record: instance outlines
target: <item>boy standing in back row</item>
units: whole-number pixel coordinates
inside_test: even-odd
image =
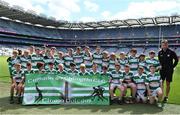
[[[136,75],[138,68],[139,60],[137,56],[136,57],[137,51],[137,50],[133,48],[132,48],[130,52],[130,56],[128,57],[128,61],[131,73],[132,71],[134,75],[135,73]]]

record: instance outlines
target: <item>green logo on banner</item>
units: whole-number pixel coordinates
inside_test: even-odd
[[[26,77],[25,88],[24,92],[23,105],[44,104],[83,104],[92,105],[90,104],[99,105],[109,105],[109,85],[108,80],[109,80],[108,76],[94,75],[87,75],[83,76],[71,74],[27,74]]]

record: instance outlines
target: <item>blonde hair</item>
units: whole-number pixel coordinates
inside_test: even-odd
[[[30,52],[28,51],[30,50],[24,50],[24,51],[23,55],[25,52],[28,53],[28,56]]]
[[[86,67],[84,63],[83,63],[79,66],[82,67]]]
[[[17,53],[18,55],[18,51],[17,50],[13,50],[12,54],[13,53]]]

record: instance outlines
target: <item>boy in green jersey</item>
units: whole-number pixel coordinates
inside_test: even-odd
[[[20,61],[22,68],[22,69],[26,69],[26,66],[28,62],[31,62],[31,55],[30,55],[28,50],[25,50],[22,56],[20,56]]]
[[[81,64],[80,66],[80,70],[79,75],[89,75],[89,72],[86,71],[86,67],[85,64]]]
[[[102,63],[102,55],[100,46],[97,46],[95,52],[95,54],[94,52],[92,56],[93,58],[93,63],[96,63],[98,66],[98,71],[101,71]]]
[[[58,69],[58,65],[61,64],[65,65],[64,64],[64,53],[60,51],[58,53],[58,57],[55,58],[55,68]]]
[[[108,67],[106,66],[102,66],[102,70],[101,75],[108,75],[106,76],[110,77],[110,72],[108,72]]]
[[[130,56],[128,57],[128,61],[130,68],[131,72],[133,72],[133,74],[136,74],[138,69],[139,60],[137,56],[136,57],[137,51],[137,50],[133,48],[132,48],[130,52]]]
[[[102,66],[110,67],[109,66],[109,56],[107,51],[103,51],[102,55],[103,53],[102,58]]]
[[[93,65],[92,60],[92,55],[88,46],[86,46],[85,49],[83,60],[83,62],[86,66],[87,71],[90,71],[92,67],[92,63]]]
[[[79,71],[76,69],[76,64],[74,63],[70,63],[70,68],[67,72],[71,74],[75,74],[73,75],[78,74]]]
[[[32,46],[32,45],[28,48],[30,55],[31,55],[35,53],[35,46]]]
[[[45,73],[44,67],[44,63],[42,62],[38,62],[36,66],[37,70],[36,68],[35,73],[36,73],[40,74]]]
[[[146,95],[146,87],[145,82],[146,84],[146,79],[147,75],[145,74],[144,73],[144,67],[139,66],[138,69],[138,73],[134,75],[133,80],[135,83],[137,88],[136,97],[136,101],[138,102],[143,101],[141,102],[146,103],[147,100]]]
[[[149,72],[150,72],[149,67],[150,69],[150,65],[151,65],[155,66],[156,70],[156,71],[160,70],[160,64],[158,59],[155,59],[156,54],[155,53],[152,49],[149,53],[149,57],[145,60],[146,64],[146,71]]]
[[[138,66],[145,68],[144,69],[144,73],[146,73],[146,68],[147,64],[146,66],[145,55],[144,54],[140,54],[139,57],[139,62]]]
[[[12,55],[12,56],[7,59],[9,70],[11,76],[12,74],[12,73],[15,69],[14,65],[17,63],[20,63],[20,57],[18,55],[18,51],[17,50],[13,50]]]
[[[76,63],[76,69],[78,69],[79,70],[81,62],[82,64],[83,62],[83,57],[84,57],[82,52],[81,51],[81,47],[77,47],[76,50],[77,51],[73,54],[73,58],[75,65]]]
[[[155,66],[154,65],[150,65],[150,72],[147,76],[147,80],[146,81],[148,94],[150,103],[151,104],[155,103],[155,100],[157,100],[157,102],[158,106],[162,106],[160,104],[163,94],[162,87],[162,81],[159,73],[155,72],[156,70]]]
[[[12,77],[13,83],[11,84],[10,97],[10,104],[14,103],[14,98],[13,100],[14,94],[14,89],[17,90],[18,102],[19,105],[21,102],[21,96],[23,91],[24,85],[24,73],[21,69],[21,64],[20,63],[16,63],[15,65],[15,69],[12,73]]]
[[[98,68],[98,66],[95,62],[92,66],[92,70],[90,72],[91,75],[96,75],[101,73],[97,70]]]
[[[121,68],[122,71],[124,71],[124,68],[127,63],[128,65],[128,58],[127,60],[126,55],[123,51],[122,53],[121,51],[119,61]]]
[[[53,55],[50,49],[47,49],[46,52],[45,57],[44,55],[43,59],[45,66],[46,71],[48,68],[49,70],[49,63],[55,63],[55,60]]]
[[[56,74],[57,72],[54,66],[54,63],[50,62],[48,65],[48,69],[46,71],[47,74]]]
[[[57,51],[56,47],[51,47],[51,52],[53,56],[53,57],[57,57]]]
[[[66,74],[68,73],[64,70],[64,65],[63,64],[59,64],[58,67],[57,73]]]
[[[123,76],[123,84],[125,88],[125,93],[128,87],[129,88],[131,89],[132,100],[131,104],[132,103],[135,101],[136,91],[136,86],[133,80],[134,75],[133,72],[130,71],[130,66],[126,64],[124,69]]]
[[[38,62],[43,62],[43,57],[40,53],[40,48],[36,48],[35,50],[35,54],[32,54],[31,57],[32,68],[35,69],[37,69],[37,66],[36,66]]]
[[[32,69],[32,65],[31,62],[28,62],[26,65],[26,69],[24,71],[25,76],[27,74],[32,74],[36,72]]]
[[[69,70],[70,68],[70,63],[74,63],[73,56],[73,49],[72,48],[68,48],[68,53],[64,55],[64,65],[66,70]]]
[[[109,63],[109,71],[111,71],[115,70],[115,63],[118,63],[116,56],[114,52],[112,52],[110,56]]]
[[[114,89],[117,88],[119,89],[121,93],[118,97],[118,99],[121,103],[122,101],[122,99],[124,95],[124,87],[122,81],[123,81],[122,72],[120,70],[120,64],[119,63],[115,63],[115,71],[114,69],[111,73],[110,82],[110,92],[111,100],[113,100],[117,97],[114,95]]]

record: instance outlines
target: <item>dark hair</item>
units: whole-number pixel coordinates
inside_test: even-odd
[[[50,62],[49,61],[48,65],[54,65],[54,63]]]
[[[103,70],[107,70],[109,68],[107,66],[103,66],[102,68]]]
[[[22,50],[18,49],[18,55],[22,55]]]
[[[36,65],[38,69],[43,66],[44,66],[44,63],[42,62],[38,62]]]
[[[29,62],[25,65],[30,66],[32,65],[31,62]]]
[[[156,68],[155,67],[154,65],[150,65],[149,68],[150,69],[152,67]]]
[[[70,66],[76,66],[76,64],[74,63],[70,63]]]
[[[134,48],[133,48],[129,51],[131,52],[133,52],[137,53],[137,50]]]

